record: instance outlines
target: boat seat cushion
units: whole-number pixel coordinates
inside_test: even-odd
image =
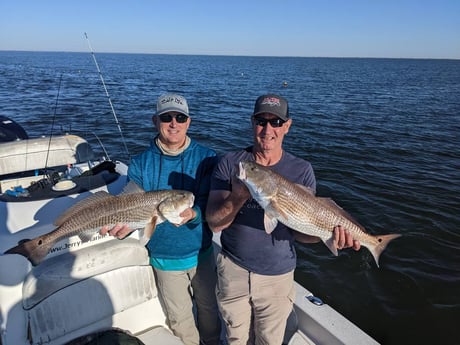
[[[68,164],[73,164],[83,162],[94,159],[96,156],[86,140],[78,136],[70,135],[34,138],[7,142],[1,144],[0,157],[0,175],[13,174],[27,170],[43,169],[58,166],[65,166]]]
[[[111,328],[111,316],[156,297],[157,293],[154,280],[153,271],[149,263],[148,256],[145,248],[139,244],[138,240],[128,238],[122,241],[112,239],[90,247],[60,255],[46,260],[31,270],[26,279],[23,288],[23,306],[27,313],[28,326],[33,344],[42,344],[97,322],[107,322],[99,326],[106,328]]]
[[[39,265],[33,268],[24,281],[23,290],[23,305],[24,309],[29,309],[49,296],[58,291],[68,286],[103,273],[124,267],[137,266],[149,266],[149,260],[146,248],[140,244],[137,239],[127,238],[122,241],[113,239],[76,251],[67,253],[47,259]]]

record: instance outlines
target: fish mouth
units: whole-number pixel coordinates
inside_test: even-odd
[[[237,178],[243,181],[246,180],[246,173],[245,169],[243,165],[243,162],[239,162],[239,172],[237,176]]]

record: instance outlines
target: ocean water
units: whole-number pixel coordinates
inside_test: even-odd
[[[323,244],[297,245],[299,256],[295,279],[382,344],[460,344],[457,332],[460,311],[460,60],[300,58],[118,54],[95,53],[102,74],[98,73],[91,53],[4,52],[0,53],[0,114],[13,118],[33,136],[82,130],[96,146],[99,137],[112,158],[124,159],[145,149],[154,134],[151,122],[157,96],[167,91],[179,92],[188,98],[192,119],[190,136],[222,153],[251,145],[250,116],[255,99],[264,92],[277,92],[289,100],[293,124],[285,140],[285,149],[312,162],[318,182],[318,195],[331,197],[373,234],[398,233],[404,236],[391,242],[381,257],[378,269],[366,247],[357,253],[349,249],[334,257]],[[100,78],[101,74],[107,87],[107,96]],[[109,98],[116,114],[111,110]]]

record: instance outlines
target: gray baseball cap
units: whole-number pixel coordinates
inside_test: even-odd
[[[157,108],[156,115],[160,115],[169,112],[175,111],[183,114],[189,117],[189,110],[187,100],[183,96],[176,94],[172,93],[168,93],[159,97],[157,101]]]

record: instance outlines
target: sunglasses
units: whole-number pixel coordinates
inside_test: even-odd
[[[159,117],[160,121],[164,123],[169,123],[171,122],[173,118],[175,118],[177,123],[184,123],[188,120],[188,116],[187,116],[183,114],[172,115],[170,114],[160,114]]]
[[[283,120],[278,118],[276,119],[269,119],[254,117],[255,124],[262,127],[266,127],[267,123],[270,123],[271,127],[276,128],[282,127],[283,125],[286,121]]]

